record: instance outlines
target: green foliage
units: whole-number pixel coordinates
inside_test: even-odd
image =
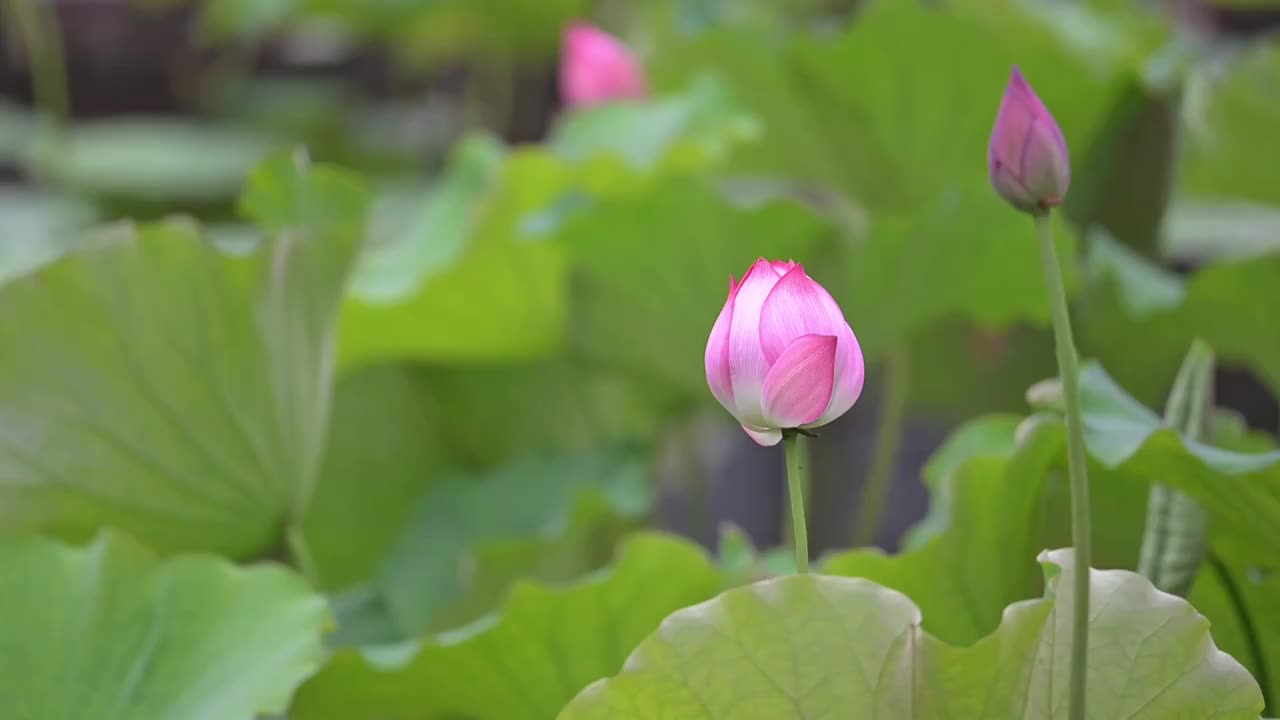
[[[1276,670],[1280,667],[1280,617],[1273,599],[1279,589],[1275,576],[1251,567],[1230,563],[1215,557],[1206,569],[1199,574],[1188,598],[1212,623],[1213,635],[1222,648],[1247,667],[1262,686],[1263,693],[1268,699],[1268,709],[1273,708],[1280,688],[1277,684]]]
[[[1046,478],[1064,450],[1061,428],[1037,425],[1019,442],[1014,443],[1014,418],[994,415],[965,426],[934,457],[928,470],[934,500],[929,517],[913,536],[915,547],[893,557],[876,550],[858,550],[832,556],[821,566],[824,573],[866,578],[909,595],[920,605],[930,632],[946,641],[961,644],[972,643],[995,628],[1006,605],[1033,596],[1039,587],[1033,558],[1041,545],[1037,520],[1043,510]]]
[[[0,191],[0,236],[7,240],[0,248],[0,285],[30,272],[54,260],[73,246],[78,234],[95,216],[95,208],[90,204],[70,197],[32,191]]]
[[[9,623],[0,637],[0,693],[8,699],[5,715],[16,720],[69,720],[91,714],[142,720],[157,718],[214,718],[249,720],[261,713],[284,712],[293,689],[320,666],[323,656],[321,634],[330,621],[323,599],[312,593],[302,579],[281,567],[238,568],[220,557],[189,555],[164,561],[126,537],[108,531],[80,549],[37,538],[0,543],[0,611]]]
[[[720,589],[720,576],[702,552],[684,542],[656,535],[636,535],[623,547],[611,569],[559,589],[526,582],[515,586],[497,615],[452,632],[405,645],[367,650],[363,655],[350,650],[339,652],[326,668],[304,687],[293,709],[298,720],[375,716],[384,718],[466,717],[540,720],[552,716],[581,689],[595,679],[617,671],[631,649],[670,612],[708,598]]]
[[[567,222],[560,237],[573,250],[581,268],[581,299],[577,317],[578,347],[590,359],[665,381],[687,393],[701,395],[706,382],[702,361],[708,332],[728,295],[728,274],[740,277],[757,257],[804,257],[813,255],[830,229],[806,210],[793,204],[774,204],[760,209],[738,208],[725,204],[711,187],[692,181],[671,181],[661,189],[627,201],[601,203]]]
[[[210,246],[190,223],[174,221],[142,227],[121,226],[101,233],[83,249],[34,275],[9,284],[0,294],[0,327],[5,337],[0,354],[0,413],[30,431],[7,438],[0,483],[9,527],[42,527],[73,538],[86,538],[104,524],[124,528],[153,546],[168,549],[208,548],[242,556],[269,549],[281,525],[304,510],[321,458],[329,375],[327,333],[354,237],[284,235],[249,256],[228,256]]]
[[[1273,170],[1280,158],[1274,144],[1256,142],[1254,132],[1259,128],[1274,125],[1280,118],[1280,102],[1275,95],[1261,89],[1273,86],[1280,74],[1280,49],[1264,44],[1243,48],[1235,63],[1219,62],[1203,66],[1190,83],[1188,103],[1190,115],[1187,154],[1182,183],[1184,190],[1190,194],[1214,198],[1230,197],[1276,204],[1280,203],[1280,192],[1275,187]]]
[[[707,603],[675,613],[631,655],[620,675],[590,687],[562,712],[560,718],[805,718],[824,712],[850,718],[882,714],[923,718],[1066,717],[1065,688],[1068,647],[1071,594],[1057,591],[1076,571],[1069,550],[1042,553],[1046,582],[1046,599],[1011,605],[996,632],[971,647],[952,647],[920,631],[921,611],[904,596],[863,580],[816,576],[790,576],[728,591]],[[1185,602],[1161,594],[1141,577],[1124,571],[1092,571],[1090,636],[1095,652],[1089,675],[1089,713],[1094,716],[1148,718],[1187,717],[1256,718],[1262,709],[1262,696],[1244,668],[1213,646],[1207,621]]]
[[[428,410],[426,399],[412,373],[394,366],[379,366],[344,375],[334,389],[333,412],[323,468],[315,494],[300,528],[311,560],[312,579],[327,589],[341,589],[369,578],[393,546],[444,459],[440,443],[433,441],[436,422]]]
[[[1280,452],[1238,454],[1180,438],[1176,432],[1164,426],[1156,415],[1130,397],[1096,365],[1087,365],[1082,372],[1082,403],[1085,413],[1086,443],[1092,456],[1104,466],[1128,477],[1166,484],[1192,496],[1206,509],[1221,541],[1229,543],[1240,556],[1270,567],[1280,547],[1276,521],[1280,519]]]
[[[1280,631],[1273,575],[1280,546],[1280,457],[1273,438],[1215,414],[1213,443],[1182,436],[1153,413],[1191,339],[1202,336],[1223,362],[1280,389],[1274,153],[1275,48],[1262,44],[1191,43],[1162,16],[1120,1],[682,0],[642,3],[295,0],[206,0],[192,18],[215,63],[182,88],[202,119],[112,118],[57,127],[39,113],[0,106],[0,161],[41,186],[0,189],[0,688],[15,717],[236,718],[541,719],[611,717],[1064,717],[1069,600],[1058,585],[1074,573],[1069,538],[1060,399],[1052,382],[1030,390],[1031,418],[1007,413],[1053,365],[1032,225],[991,193],[983,154],[1010,65],[1020,65],[1067,133],[1075,168],[1069,207],[1055,227],[1088,367],[1084,379],[1095,548],[1091,717],[1256,717],[1280,689]],[[744,531],[723,530],[716,564],[685,541],[636,531],[671,521],[660,500],[689,501],[685,479],[735,464],[690,421],[711,402],[701,356],[727,284],[758,256],[797,259],[838,298],[870,361],[868,397],[877,393],[876,360],[890,347],[909,355],[913,426],[998,410],[956,427],[923,472],[931,507],[894,555],[872,548],[838,549],[819,564],[827,576],[793,577],[787,549],[755,546]],[[651,98],[545,113],[563,24],[582,16],[633,41],[656,90]],[[1184,492],[1207,512],[1208,561],[1191,577],[1190,606],[1122,570],[1137,567],[1147,490],[1154,484]],[[334,83],[333,75],[364,66],[354,47],[396,66],[366,85]],[[84,230],[89,223],[124,215],[167,219]],[[545,140],[508,146],[501,136],[525,138],[545,121]],[[284,559],[298,571],[230,563]],[[858,471],[836,463],[829,483]],[[312,155],[359,169],[311,165]]]
[[[186,122],[139,118],[135,119],[103,121],[74,128],[57,153],[31,153],[23,161],[38,172],[46,173],[75,189],[90,193],[141,200],[179,202],[211,202],[234,197],[243,184],[246,175],[266,156],[281,145],[279,139],[248,130]]]
[[[534,458],[502,467],[484,477],[456,477],[440,479],[425,497],[385,561],[376,583],[392,620],[404,637],[414,637],[424,630],[454,627],[490,609],[481,602],[487,597],[491,602],[513,578],[510,567],[535,576],[539,567],[549,579],[566,579],[604,563],[612,546],[608,540],[649,511],[651,500],[645,465],[634,452],[622,449],[578,458]],[[487,592],[480,589],[487,583],[494,587]]]
[[[848,29],[833,37],[778,32],[778,26],[751,20],[693,35],[658,60],[657,74],[666,80],[712,65],[727,73],[733,88],[764,123],[765,136],[734,155],[735,170],[791,179],[801,192],[818,192],[834,221],[851,237],[841,248],[839,270],[821,279],[835,286],[869,356],[945,317],[961,316],[987,326],[1003,326],[1021,320],[1048,321],[1029,222],[1006,208],[989,187],[984,159],[995,106],[1012,64],[1021,63],[1033,79],[1040,73],[1053,80],[1036,83],[1069,138],[1090,138],[1115,84],[1126,78],[1127,66],[1114,59],[1091,72],[1061,70],[1085,65],[1087,55],[1053,41],[1053,26],[1007,4],[951,3],[941,10],[916,3],[870,2]]]
[[[1006,604],[1032,596],[1038,586],[1029,560],[1039,547],[1069,538],[1069,528],[1062,523],[1069,500],[1060,479],[1064,437],[1060,423],[1044,416],[1030,418],[1015,434],[1016,417],[992,416],[963,425],[931,460],[925,475],[934,501],[928,518],[911,533],[909,549],[894,557],[867,549],[834,555],[823,565],[824,572],[867,578],[908,594],[922,607],[929,631],[948,642],[969,643],[994,629]],[[1274,474],[1280,458],[1275,452],[1249,453],[1232,452],[1181,438],[1154,414],[1125,393],[1096,365],[1087,365],[1082,375],[1082,403],[1085,416],[1086,442],[1096,466],[1091,470],[1095,532],[1101,551],[1094,562],[1102,567],[1135,567],[1147,484],[1165,483],[1189,493],[1210,512],[1217,542],[1232,549],[1233,557],[1273,566],[1276,548],[1270,529],[1278,498]],[[1243,503],[1251,505],[1250,518],[1242,517]]]
[[[1193,338],[1203,338],[1225,362],[1235,362],[1254,371],[1271,388],[1280,387],[1280,345],[1272,328],[1275,320],[1257,299],[1280,290],[1280,263],[1275,255],[1250,253],[1242,257],[1226,257],[1206,264],[1185,280],[1121,250],[1102,236],[1094,236],[1089,265],[1095,281],[1081,317],[1083,353],[1098,355],[1126,386],[1147,400],[1154,389],[1160,392],[1171,382],[1182,354]]]
[[[357,273],[341,314],[341,361],[347,365],[386,359],[444,360],[506,360],[540,356],[555,348],[564,323],[567,267],[562,251],[553,244],[523,240],[514,226],[521,214],[554,191],[554,179],[517,163],[502,164],[503,150],[490,139],[478,137],[460,146],[445,181],[421,198],[422,208],[406,206],[397,231],[375,238]],[[534,189],[534,198],[525,197]]]

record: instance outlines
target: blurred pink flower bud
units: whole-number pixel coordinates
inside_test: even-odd
[[[563,101],[571,107],[589,105],[620,99],[639,99],[647,96],[647,86],[644,71],[628,47],[616,38],[593,26],[581,22],[568,24],[563,33],[562,54],[560,69],[560,90]]]
[[[1002,197],[1017,209],[1034,214],[1041,213],[1063,201],[1070,183],[1070,162],[1065,138],[1053,117],[1015,65],[1004,94],[991,136],[988,153],[988,169],[993,186]]]
[[[759,445],[769,446],[780,442],[783,429],[820,427],[848,412],[860,395],[864,379],[864,360],[857,340],[834,299],[796,263],[758,259],[737,284],[731,276],[729,296],[711,332],[705,355],[706,377],[712,393]]]

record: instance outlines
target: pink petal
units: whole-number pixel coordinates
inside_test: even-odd
[[[803,426],[819,418],[829,405],[834,388],[836,355],[838,338],[830,335],[804,335],[791,344],[772,366],[764,383],[763,408],[767,427],[790,428]]]
[[[729,362],[734,413],[739,422],[759,427],[768,427],[762,416],[762,392],[769,365],[760,346],[760,310],[766,298],[779,280],[767,260],[759,259],[747,272],[738,286],[729,330]]]
[[[803,335],[816,334],[838,336],[847,325],[839,306],[825,289],[806,275],[803,266],[797,265],[778,281],[767,297],[760,313],[760,343],[766,360],[771,366],[795,340]]]
[[[1048,207],[1060,204],[1070,183],[1070,170],[1069,155],[1060,129],[1050,118],[1048,122],[1037,120],[1032,126],[1023,160],[1023,176],[1025,185]]]
[[[857,402],[863,388],[865,375],[865,361],[857,340],[851,328],[846,324],[838,338],[838,345],[834,372],[835,378],[831,399],[826,409],[818,419],[804,427],[820,427],[838,418],[848,411]]]
[[[560,71],[560,88],[562,97],[569,106],[580,106],[621,99],[638,99],[647,96],[647,85],[642,68],[629,49],[618,39],[591,25],[579,22],[568,25],[563,34],[563,47]]]
[[[731,321],[735,302],[735,289],[731,283],[730,294],[711,331],[705,353],[705,366],[707,382],[717,401],[732,413],[733,409],[733,395],[729,359],[729,342]]]
[[[769,429],[759,430],[743,425],[742,428],[757,444],[766,447],[772,446],[778,444],[782,438],[782,433],[780,429],[773,428]]]
[[[1022,75],[1015,66],[1002,99],[991,138],[988,151],[989,171],[993,176],[1001,166],[1006,169],[1015,177],[1021,179],[1024,151],[1027,137],[1034,119],[1034,113],[1027,101],[1028,95],[1034,96]]]

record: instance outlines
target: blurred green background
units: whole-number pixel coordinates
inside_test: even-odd
[[[705,388],[701,355],[727,285],[758,256],[797,259],[837,297],[868,358],[868,388],[858,405],[812,444],[811,545],[816,555],[863,544],[896,550],[914,523],[918,542],[947,519],[924,465],[953,427],[978,414],[1027,412],[1026,388],[1055,373],[1047,307],[1030,222],[1001,203],[986,181],[985,145],[1010,66],[1017,63],[1060,122],[1072,151],[1074,183],[1058,225],[1082,355],[1098,361],[1135,399],[1159,409],[1191,340],[1202,337],[1218,351],[1217,400],[1261,448],[1280,427],[1275,394],[1280,382],[1280,98],[1280,6],[1270,3],[1097,0],[202,0],[0,0],[0,532],[84,542],[113,527],[162,558],[190,550],[289,565],[329,599],[337,623],[330,647],[385,646],[486,618],[519,578],[566,582],[603,567],[635,528],[671,529],[748,565],[782,538],[781,453],[753,446]],[[451,646],[429,639],[399,685],[340,652],[294,702],[297,717],[430,717],[520,717],[463,691],[424,657]],[[651,99],[569,110],[556,85],[563,26],[585,18],[629,43],[650,77]],[[1097,566],[1132,567],[1138,548],[1147,487],[1118,482],[1100,489]],[[687,595],[653,607],[655,620],[718,581],[695,578]],[[1066,544],[1067,526],[1047,519],[1040,545]],[[1063,502],[1061,478],[1047,466],[1049,501]],[[528,707],[563,705],[563,691]]]

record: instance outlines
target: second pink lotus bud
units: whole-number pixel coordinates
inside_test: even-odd
[[[991,182],[998,193],[1015,208],[1033,214],[1040,214],[1064,201],[1070,182],[1070,163],[1067,145],[1062,132],[1052,115],[1027,82],[1016,66],[1012,71],[993,129],[988,150],[988,166]]]
[[[711,332],[705,354],[706,377],[713,394],[758,444],[768,446],[780,442],[783,430],[820,427],[848,412],[862,391],[865,367],[858,342],[835,300],[795,262],[757,260],[739,283],[731,280],[729,297]]]
[[[627,46],[611,35],[587,23],[572,23],[564,30],[560,71],[560,89],[562,100],[570,107],[587,106],[615,100],[641,99],[647,96],[648,88],[643,68]]]

